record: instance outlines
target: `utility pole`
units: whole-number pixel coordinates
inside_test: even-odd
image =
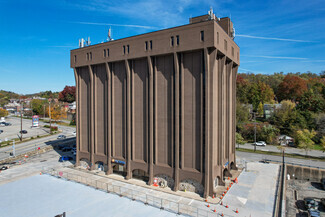
[[[13,140],[13,147],[12,145],[13,151],[13,155],[15,158],[15,140]]]
[[[254,143],[255,141],[254,146],[254,153],[256,150],[256,114],[257,113],[253,112],[254,118]]]
[[[43,108],[44,108],[43,119],[45,119],[45,105],[44,103]]]
[[[51,100],[49,97],[49,114],[50,128],[50,134],[52,134],[51,127]]]
[[[23,138],[22,131],[22,120],[23,106],[23,102],[21,101],[20,109],[21,121],[21,126],[20,137],[20,141],[22,141],[22,136]]]

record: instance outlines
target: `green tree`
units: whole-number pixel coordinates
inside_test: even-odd
[[[44,115],[44,104],[46,107],[48,103],[47,100],[33,99],[31,102],[31,106],[34,114],[39,115]]]
[[[323,136],[320,140],[320,144],[324,153],[325,150],[325,136]]]
[[[321,94],[316,93],[312,90],[314,89],[310,89],[304,93],[301,97],[300,101],[297,106],[297,110],[298,109],[302,111],[309,111],[317,113],[321,112],[325,110],[325,101]]]
[[[314,130],[310,131],[307,129],[303,129],[305,130],[298,130],[296,136],[298,144],[298,148],[304,149],[306,153],[306,157],[307,156],[308,150],[312,149],[313,145],[314,145],[314,141],[312,140],[316,134],[316,132]]]
[[[264,112],[263,106],[262,102],[260,102],[257,109],[257,112],[260,117],[263,116]]]
[[[236,144],[238,144],[238,148],[239,148],[239,144],[242,145],[246,143],[246,142],[240,133],[236,132]]]

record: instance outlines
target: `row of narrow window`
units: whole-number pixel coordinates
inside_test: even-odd
[[[174,47],[175,42],[174,41],[174,36],[171,36],[170,41],[170,46],[173,47]],[[180,42],[180,40],[179,35],[176,35],[176,45],[178,46]]]
[[[152,45],[152,40],[150,40],[148,44],[148,41],[145,41],[145,51],[148,51],[149,49],[152,50],[153,44]]]
[[[180,42],[179,34],[174,37],[175,36],[171,36],[170,41],[170,46],[173,47],[174,47],[175,43],[174,39],[176,38],[176,45],[178,46]],[[152,50],[153,46],[152,40],[148,41],[145,41],[145,51]],[[130,50],[130,46],[128,45],[123,45],[123,54],[129,54]],[[104,58],[109,57],[109,48],[103,50],[103,54]],[[90,52],[86,54],[86,59],[89,60],[87,61],[92,60],[92,52]],[[204,39],[204,31],[201,31],[200,34],[200,39],[203,43]],[[227,42],[225,38],[224,43],[224,48],[227,52]],[[219,32],[217,32],[217,44],[219,44]],[[74,62],[78,61],[77,60],[76,54],[74,57]],[[234,56],[234,49],[232,46],[232,56]],[[238,58],[238,52],[237,54],[237,60]]]
[[[90,52],[86,54],[86,57],[87,61],[92,60],[92,52]]]

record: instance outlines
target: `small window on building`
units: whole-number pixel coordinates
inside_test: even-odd
[[[232,56],[234,56],[234,47],[232,47]]]
[[[127,45],[127,52],[129,55],[129,45]]]
[[[204,39],[204,31],[201,31],[200,34],[200,39],[203,43]]]
[[[89,59],[89,53],[87,53],[86,58],[88,61]]]
[[[217,44],[219,44],[219,32],[217,32]]]
[[[145,41],[145,51],[149,50],[148,49],[148,41]]]
[[[125,47],[125,46],[123,44],[123,54],[125,54],[125,50],[126,52]]]
[[[171,36],[170,40],[170,44],[173,48],[174,44],[174,38],[175,37]]]
[[[104,48],[103,52],[103,56],[105,59],[106,55],[106,50]]]
[[[77,61],[77,57],[78,56],[74,55],[74,63],[78,62]]]
[[[109,49],[107,49],[107,57],[109,57]]]
[[[179,44],[179,35],[177,35],[176,38],[176,43],[178,47]]]
[[[224,48],[227,52],[227,42],[228,41],[224,40]]]
[[[150,40],[150,50],[152,50],[152,40]]]
[[[90,60],[92,60],[92,52],[90,52]]]

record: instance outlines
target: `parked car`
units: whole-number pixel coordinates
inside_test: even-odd
[[[3,130],[0,130],[0,133],[3,133]]]
[[[325,191],[325,178],[322,178],[321,181],[322,186]]]
[[[72,150],[72,148],[70,147],[65,147],[61,150],[64,152],[67,152]]]
[[[59,139],[66,139],[66,136],[64,135],[60,135],[56,138]]]
[[[313,209],[317,210],[319,205],[317,201],[316,201],[312,198],[306,198],[304,199],[305,203],[306,209]]]
[[[67,146],[64,144],[60,144],[59,146],[58,144],[58,149],[61,150]]]
[[[0,125],[7,126],[11,126],[11,123],[5,122],[0,122]]]
[[[75,131],[71,133],[73,134],[71,135],[76,136],[76,132]]]
[[[307,216],[314,217],[320,217],[320,211],[316,209],[312,209],[312,208],[308,210],[308,214],[310,214]]]
[[[18,133],[27,134],[27,130],[22,130]]]
[[[72,157],[68,156],[62,156],[59,158],[59,162],[68,161],[74,159]]]
[[[8,168],[8,166],[1,166],[0,169],[0,171],[5,170],[9,169]]]
[[[74,152],[76,152],[76,148],[72,148],[71,150],[72,154]]]
[[[322,198],[321,201],[322,204],[325,208],[325,198]]]
[[[256,143],[256,146],[266,146],[266,143],[262,141],[260,141],[252,144],[255,145]]]

